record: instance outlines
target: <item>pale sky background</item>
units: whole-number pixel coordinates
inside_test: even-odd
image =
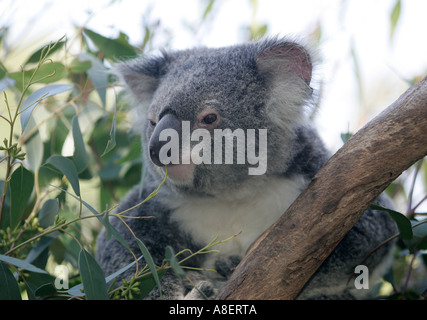
[[[427,11],[427,0],[402,0],[402,13],[394,37],[390,40],[390,14],[396,0],[301,0],[295,1],[259,0],[256,18],[258,22],[268,24],[268,35],[297,35],[308,36],[319,23],[322,27],[322,41],[318,49],[322,61],[317,70],[317,79],[322,79],[323,85],[321,107],[316,120],[317,125],[329,148],[334,151],[341,146],[340,132],[355,131],[395,100],[408,86],[404,80],[427,73],[427,48],[425,18]],[[77,26],[85,26],[107,36],[117,36],[120,30],[126,33],[134,44],[140,44],[143,38],[143,17],[152,22],[159,19],[163,28],[171,32],[170,46],[176,50],[201,45],[217,47],[243,42],[243,27],[250,24],[253,12],[250,0],[217,0],[212,19],[198,27],[196,35],[184,25],[198,26],[207,1],[196,0],[162,0],[150,1],[124,0],[120,1],[92,0],[55,1],[51,0],[0,0],[0,25],[8,25],[10,29],[7,44],[13,52],[18,52],[32,44],[54,41],[66,34],[69,39],[73,37]],[[360,102],[351,51],[351,43],[355,47],[361,70],[364,96]],[[94,13],[90,19],[88,12]]]

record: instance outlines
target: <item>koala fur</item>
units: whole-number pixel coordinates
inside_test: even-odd
[[[161,130],[170,128],[183,129],[182,121],[189,121],[192,132],[199,127],[212,133],[216,129],[267,129],[267,165],[265,173],[260,175],[248,175],[248,168],[254,166],[248,162],[228,164],[203,163],[197,165],[192,162],[168,166],[168,178],[155,197],[125,214],[132,216],[154,216],[150,219],[124,219],[134,233],[147,247],[158,266],[164,258],[166,246],[170,245],[176,252],[186,249],[197,251],[215,238],[224,239],[237,235],[232,239],[215,247],[219,252],[195,257],[185,262],[188,267],[213,268],[218,272],[188,271],[188,275],[196,285],[196,289],[169,269],[162,280],[163,299],[200,299],[199,289],[209,298],[213,298],[239,262],[252,242],[284,213],[330,156],[308,118],[307,113],[312,103],[313,89],[309,86],[312,80],[313,56],[306,47],[293,39],[283,38],[269,38],[263,40],[222,48],[198,48],[182,51],[166,52],[154,57],[142,57],[117,65],[117,73],[134,100],[135,129],[142,137],[144,164],[147,173],[141,191],[139,186],[134,187],[120,205],[117,212],[130,208],[139,203],[161,184],[165,175],[165,167],[159,160],[159,149],[167,143],[160,140]],[[347,286],[347,279],[367,253],[396,232],[395,224],[385,212],[368,210],[316,273],[299,295],[299,299],[345,299],[366,298],[370,296],[370,290],[356,290],[351,282]],[[99,237],[97,247],[97,259],[107,276],[135,260],[133,256],[114,238],[107,240],[104,230]],[[365,263],[373,277],[380,277],[388,266],[391,244],[376,251]],[[140,252],[133,236],[120,220],[112,218],[111,223],[121,234],[135,252]],[[158,298],[158,290],[153,290],[148,299]],[[182,161],[184,152],[183,143],[178,146]],[[195,148],[196,142],[192,141],[189,148]],[[131,270],[125,276],[133,275]]]

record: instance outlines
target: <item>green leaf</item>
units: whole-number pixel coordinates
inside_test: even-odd
[[[78,59],[74,59],[71,63],[69,67],[71,69],[69,69],[71,73],[75,73],[76,74],[85,72],[91,68],[92,64],[90,61],[79,61]]]
[[[39,130],[36,130],[34,134],[25,142],[25,148],[27,155],[27,160],[29,165],[33,172],[37,171],[39,169],[42,162],[44,149],[43,143],[39,134]],[[28,121],[24,134],[25,138],[37,125],[33,117],[30,117]]]
[[[34,109],[37,105],[39,103],[44,99],[51,96],[73,89],[73,84],[57,84],[53,85],[46,86],[32,93],[24,102],[21,108],[21,113],[20,115],[22,131],[23,133],[27,125],[29,119]]]
[[[9,224],[11,228],[15,228],[19,222],[22,216],[30,198],[33,190],[34,184],[34,174],[22,166],[13,172],[10,182],[10,191],[11,189],[10,198],[10,204],[10,217]]]
[[[401,0],[397,0],[394,6],[390,16],[390,38],[393,38],[395,30],[396,27],[400,17],[401,9]]]
[[[111,235],[128,250],[131,251],[131,250],[128,244],[118,231],[110,224],[108,217],[108,213],[107,213],[102,217],[98,217],[98,220],[103,224],[106,229],[107,233],[107,235]],[[56,186],[53,186],[56,188],[68,194],[77,200],[82,202],[85,207],[95,215],[99,215],[99,214],[93,207],[83,200],[78,198],[74,195]]]
[[[51,165],[57,169],[66,176],[72,187],[76,195],[80,197],[80,189],[79,184],[78,173],[76,167],[73,162],[69,159],[58,155],[53,155],[46,160],[46,164],[50,164]]]
[[[409,240],[404,240],[404,242],[408,249],[412,252],[417,249],[418,250],[426,250],[427,248],[427,220],[425,220],[423,224],[423,222],[415,221],[411,221],[413,229],[413,236],[414,237]],[[418,226],[413,226],[416,225]]]
[[[72,133],[74,142],[74,146],[73,161],[77,169],[78,173],[80,173],[84,171],[88,166],[88,160],[84,142],[83,139],[78,120],[78,116],[74,116],[72,120]]]
[[[181,267],[178,262],[176,258],[175,253],[172,247],[171,246],[167,246],[166,249],[165,257],[169,264],[172,268],[180,277],[184,277],[186,276],[185,272]]]
[[[45,251],[45,250],[55,239],[55,237],[51,236],[44,236],[38,241],[36,245],[32,247],[25,260],[26,262],[31,263]]]
[[[104,216],[102,220],[100,219],[106,230],[106,237],[108,240],[111,236],[111,235],[121,244],[128,250],[131,251],[131,250],[127,242],[126,241],[118,231],[111,225],[109,221],[109,218],[108,211]]]
[[[52,62],[41,65],[37,71],[37,73],[31,81],[33,83],[42,83],[46,84],[56,82],[62,79],[67,75],[67,71],[63,63],[56,62]],[[36,69],[35,68],[30,70],[16,72],[8,74],[8,77],[12,79],[16,82],[15,86],[21,90],[28,84]]]
[[[134,296],[137,299],[142,299],[146,297],[154,288],[157,284],[156,280],[154,279],[153,274],[150,273],[145,275],[138,279],[141,283],[139,287],[140,291],[139,295]],[[162,279],[165,274],[167,270],[166,269],[162,269],[157,272],[159,279]]]
[[[39,220],[39,223],[41,227],[46,228],[50,226],[54,223],[56,217],[59,211],[59,200],[57,199],[48,199],[43,205],[38,216]]]
[[[86,299],[91,300],[108,300],[107,288],[103,271],[93,257],[86,251],[82,249],[79,255],[79,262],[78,260],[79,269],[85,293]]]
[[[348,132],[346,133],[341,133],[340,138],[341,136],[341,140],[344,142],[342,143],[346,143],[353,135],[352,133]]]
[[[26,261],[11,257],[2,255],[0,255],[0,261],[7,262],[5,263],[11,264],[15,266],[26,270],[29,271],[37,273],[48,274],[46,271],[36,267],[33,265],[27,262]]]
[[[79,61],[84,62],[88,61],[91,63],[91,67],[87,71],[87,73],[97,91],[100,98],[104,107],[105,107],[106,103],[106,89],[109,84],[108,74],[107,70],[103,64],[97,58],[89,54],[83,53],[78,56]]]
[[[413,236],[412,227],[410,220],[404,215],[396,211],[389,209],[384,208],[378,205],[372,204],[370,207],[375,210],[379,210],[388,212],[391,217],[396,223],[400,233],[400,237],[404,240],[408,240],[412,239]]]
[[[159,290],[160,298],[162,295],[160,281],[153,258],[152,257],[148,250],[141,240],[135,237],[135,239],[147,264],[154,278],[156,284]]]
[[[6,264],[0,262],[0,300],[21,300],[21,297],[17,281],[16,280]]]
[[[45,53],[46,49],[52,45],[45,45],[33,53],[29,58],[25,64],[25,65],[31,63],[38,63],[40,60],[42,53],[46,54]],[[48,55],[44,56],[47,57],[49,56],[60,49],[65,45],[65,41],[59,41],[55,46],[51,48]]]
[[[113,118],[112,125],[109,136],[110,136],[110,138],[107,143],[106,147],[102,155],[100,156],[102,157],[113,149],[116,145],[116,105],[114,105],[114,114]]]
[[[105,282],[108,283],[110,282],[129,269],[136,264],[136,261],[133,261],[127,265],[110,275],[105,278]],[[85,295],[79,290],[83,289],[83,284],[79,284],[71,288],[67,291],[67,293],[73,296],[78,296]],[[139,261],[142,257],[141,255],[141,257],[137,259]]]
[[[89,29],[84,29],[84,33],[95,45],[104,55],[106,58],[114,60],[121,57],[127,57],[125,58],[135,57],[137,54],[136,48],[129,44],[122,35],[118,39],[113,39],[107,38]]]
[[[204,11],[202,18],[202,20],[205,20],[208,15],[212,10],[215,0],[209,0],[209,1]]]

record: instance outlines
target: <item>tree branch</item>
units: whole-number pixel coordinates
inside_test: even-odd
[[[396,101],[353,136],[327,163],[317,174],[307,188],[273,226],[260,236],[250,249],[218,296],[218,299],[294,299],[303,286],[346,234],[363,214],[373,200],[378,197],[391,182],[418,160],[427,155],[427,76],[419,83],[410,88]]]

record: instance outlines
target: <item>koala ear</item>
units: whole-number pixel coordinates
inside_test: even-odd
[[[256,62],[259,73],[267,79],[276,79],[282,76],[296,76],[304,80],[307,85],[310,84],[312,73],[312,60],[310,54],[304,46],[295,42],[283,40],[281,41],[273,40],[264,42],[256,59]]]
[[[152,97],[159,84],[161,76],[166,75],[169,58],[167,54],[163,53],[160,57],[155,57],[147,59],[143,58],[139,58],[126,62],[121,63],[115,66],[114,70],[124,85],[129,89],[132,94],[139,102],[144,101],[151,100]]]

